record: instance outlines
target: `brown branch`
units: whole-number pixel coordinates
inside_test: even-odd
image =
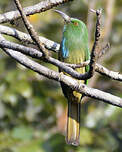
[[[73,1],[71,0],[46,0],[42,1],[39,3],[33,6],[31,6],[24,8],[24,12],[26,15],[27,16],[32,15],[34,14],[43,12],[48,10],[61,4],[65,3],[69,1]],[[19,12],[17,11],[12,11],[2,14],[0,14],[0,23],[4,23],[12,21],[21,17]]]
[[[75,90],[86,95],[87,96],[97,99],[102,100],[103,102],[111,104],[115,106],[122,107],[122,98],[117,97],[108,93],[101,91],[100,90],[88,87],[84,84],[79,84],[78,81],[68,76],[59,73],[49,69],[41,65],[34,61],[33,61],[21,53],[20,52],[16,52],[10,49],[2,48],[5,53],[6,53],[13,58],[18,62],[28,68],[50,79],[51,79],[62,82],[66,84],[74,90]],[[1,35],[1,37],[4,42],[4,39]]]
[[[96,11],[95,10],[97,17],[96,28],[95,35],[95,39],[92,49],[90,62],[89,67],[90,65],[90,69],[88,73],[89,77],[92,77],[94,73],[95,69],[95,65],[97,58],[97,53],[100,37],[100,24],[101,26],[100,22],[102,10],[100,9]],[[95,11],[93,10],[92,10],[93,12]]]
[[[25,26],[29,33],[33,41],[35,42],[38,47],[40,51],[42,51],[44,57],[47,58],[48,58],[48,52],[45,48],[44,46],[39,39],[39,37],[33,27],[27,19],[26,15],[25,14],[19,1],[20,0],[14,0],[15,3],[17,8],[18,8],[18,9],[20,13]]]

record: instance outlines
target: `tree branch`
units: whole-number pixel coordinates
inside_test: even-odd
[[[11,36],[25,43],[31,44],[35,44],[33,40],[31,39],[30,35],[15,29],[16,28],[11,28],[6,26],[0,25],[0,33],[3,34]],[[39,36],[39,38],[42,44],[43,43],[46,49],[47,48],[49,50],[53,50],[51,51],[57,52],[59,51],[60,45],[57,43],[45,38],[41,36]]]
[[[100,90],[88,87],[84,84],[81,83],[80,85],[76,80],[68,76],[59,73],[49,69],[41,65],[34,61],[33,61],[21,53],[20,52],[16,52],[10,49],[2,48],[5,53],[6,53],[13,58],[18,62],[28,68],[50,79],[51,79],[62,82],[66,84],[74,90],[78,91],[79,92],[86,95],[87,96],[97,99],[102,100],[103,102],[111,104],[115,106],[122,107],[122,98],[117,97],[108,93],[101,91]],[[4,38],[3,39],[4,41]]]
[[[26,55],[28,55],[33,58],[40,59],[42,58],[42,53],[39,51],[33,48],[25,47],[27,46],[22,46],[22,45],[7,41],[8,40],[3,39],[2,35],[0,33],[0,47],[3,48],[8,48],[13,50],[18,51]],[[49,63],[53,64],[54,65],[59,67],[64,70],[71,75],[72,75],[72,78],[74,75],[76,79],[77,77],[77,75],[80,74],[71,68],[78,68],[83,67],[88,65],[90,61],[87,61],[80,64],[70,64],[64,63],[51,57],[49,57],[48,62]],[[101,73],[99,74],[105,75],[115,80],[122,81],[122,75],[117,72],[111,71],[101,65],[100,65],[96,63],[95,66],[95,71]]]
[[[98,56],[98,59],[102,57],[110,47],[110,45],[111,44],[107,43],[104,48],[101,49]]]
[[[20,13],[25,26],[29,33],[32,39],[36,44],[40,51],[42,51],[44,57],[47,58],[48,58],[48,52],[45,48],[44,46],[39,39],[39,37],[33,27],[27,19],[26,15],[25,14],[19,1],[20,0],[14,0],[15,3],[17,8],[18,8],[18,9]]]
[[[106,76],[115,80],[122,81],[122,74],[121,74],[118,72],[111,71],[101,65],[97,64],[96,63],[95,70],[101,74]]]
[[[97,52],[99,44],[100,34],[100,22],[102,10],[100,9],[96,11],[95,10],[97,18],[96,27],[95,35],[95,39],[91,53],[91,57],[89,66],[90,68],[88,74],[89,77],[91,78],[93,76],[95,69],[95,65],[97,57]]]
[[[71,0],[46,0],[42,1],[39,3],[33,6],[31,6],[24,8],[24,12],[26,15],[27,16],[32,15],[34,14],[43,12],[48,10],[61,4],[63,4],[69,1],[73,1]],[[18,11],[12,11],[2,14],[0,14],[0,23],[4,23],[12,21],[21,17]]]
[[[68,74],[72,75],[70,73],[72,72],[73,77],[81,80],[86,80],[92,77],[94,73],[95,69],[95,64],[97,56],[96,52],[98,48],[98,45],[100,37],[100,21],[102,10],[100,9],[96,11],[97,20],[96,24],[95,41],[92,49],[90,63],[89,67],[89,72],[84,73],[86,74],[81,74],[77,72],[77,73],[71,69],[69,68]],[[48,55],[48,53],[43,44],[40,42],[39,37],[33,27],[28,20],[22,9],[22,7],[19,1],[20,0],[14,0],[17,7],[20,13],[25,26],[34,42],[37,44],[38,48],[42,51],[44,59],[42,59],[48,62],[53,64],[54,60],[50,59]],[[64,70],[65,72],[67,71],[65,70]]]
[[[97,89],[91,88],[81,83],[79,84],[77,80],[75,79],[87,79],[92,77],[94,73],[95,70],[100,73],[108,76],[112,78],[117,80],[122,81],[122,75],[116,72],[110,71],[100,65],[96,64],[96,52],[98,48],[98,46],[100,35],[100,22],[101,10],[96,10],[98,11],[91,10],[96,13],[97,17],[95,40],[92,50],[90,62],[88,61],[84,63],[82,63],[78,65],[69,65],[60,61],[57,60],[49,56],[47,57],[49,58],[42,58],[43,55],[45,55],[45,49],[43,46],[43,41],[47,40],[46,39],[41,37],[41,44],[40,45],[40,40],[36,33],[26,18],[25,14],[28,15],[36,13],[37,13],[38,8],[36,7],[39,7],[39,12],[44,11],[58,5],[72,0],[47,0],[40,3],[39,4],[41,4],[41,8],[38,6],[34,7],[35,11],[30,11],[30,14],[28,14],[27,9],[27,8],[31,9],[28,7],[24,9],[24,12],[21,7],[21,6],[18,2],[20,1],[16,0],[15,1],[20,12],[23,20],[26,27],[29,32],[30,36],[24,33],[20,32],[16,30],[10,31],[8,33],[13,36],[20,40],[25,40],[28,42],[33,43],[31,39],[31,37],[40,50],[42,50],[42,53],[39,51],[33,48],[26,47],[18,44],[7,41],[3,38],[1,34],[0,35],[0,46],[3,50],[6,53],[13,58],[18,62],[28,68],[50,79],[57,81],[63,82],[74,90],[87,96],[104,101],[106,103],[107,103],[120,107],[122,107],[122,98],[115,96]],[[39,59],[43,59],[42,60],[57,66],[59,67],[72,76],[72,77],[65,75],[55,71],[43,66],[36,62],[28,58],[26,55]],[[0,22],[5,22],[10,21],[16,19],[20,17],[18,11],[13,11],[13,14],[9,12],[4,14],[0,16]],[[90,71],[84,74],[81,74],[77,72],[73,69],[74,66],[74,68],[88,65],[89,63],[90,65]],[[44,45],[48,48],[48,46],[53,50],[59,49],[59,44],[57,44],[49,40],[46,41]],[[10,17],[8,17],[8,13]],[[27,36],[26,38],[23,36]]]

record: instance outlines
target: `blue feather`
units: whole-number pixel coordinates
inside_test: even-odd
[[[62,49],[61,50],[62,56],[63,58],[67,58],[69,56],[69,52],[67,48],[66,47],[66,43],[65,45],[66,39],[67,38],[63,38],[62,42],[61,43]]]

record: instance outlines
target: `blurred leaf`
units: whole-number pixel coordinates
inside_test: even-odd
[[[47,141],[44,142],[43,146],[45,150],[45,151],[52,152],[60,152],[58,151],[65,152],[66,150],[65,143],[64,136],[63,136],[59,134],[54,134],[54,135],[50,137]]]
[[[92,133],[93,132],[86,128],[81,128],[80,133],[80,141],[81,145],[86,145],[93,144],[93,142],[94,134]]]
[[[14,128],[12,132],[12,137],[18,139],[24,140],[28,140],[32,139],[33,135],[33,129],[29,127],[25,126],[21,126]]]

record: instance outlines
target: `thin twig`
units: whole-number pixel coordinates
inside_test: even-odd
[[[102,47],[102,49],[99,53],[98,58],[101,58],[106,52],[110,47],[110,44],[108,42],[103,49]]]
[[[32,15],[34,14],[43,12],[48,10],[61,4],[63,4],[69,1],[72,1],[70,0],[46,0],[42,1],[39,3],[32,6],[26,7],[23,9],[25,14],[26,14],[26,16]],[[21,17],[19,12],[17,11],[12,11],[2,14],[0,14],[0,23],[4,23],[12,21],[17,19]]]
[[[92,50],[91,55],[90,64],[89,65],[90,69],[88,73],[89,73],[89,77],[92,77],[94,73],[95,69],[95,64],[97,57],[97,51],[99,43],[100,35],[100,22],[102,10],[100,9],[96,11],[97,20],[96,24],[95,39]]]
[[[17,8],[18,8],[18,9],[20,13],[25,26],[29,33],[34,42],[35,42],[40,50],[41,51],[42,51],[44,57],[47,58],[48,58],[48,52],[45,48],[44,46],[39,39],[39,37],[33,27],[27,19],[26,14],[25,16],[23,9],[22,11],[22,7],[19,1],[20,0],[14,0],[15,3]]]
[[[121,74],[118,72],[111,71],[101,65],[97,64],[96,63],[95,70],[95,71],[100,73],[101,74],[106,76],[115,80],[122,81],[122,74]]]
[[[71,64],[65,63],[66,65],[74,69],[84,67],[88,65],[89,65],[90,61],[91,60],[87,60],[87,61],[77,64]]]
[[[24,43],[29,44],[35,44],[35,42],[31,39],[30,35],[20,31],[14,28],[9,27],[1,25],[0,26],[0,33],[3,34],[11,36],[15,38]],[[48,39],[44,37],[40,36],[39,35],[39,40],[40,40],[43,45],[44,43],[45,48],[49,49],[47,50],[53,50],[51,51],[58,52],[60,47],[60,46],[59,44]]]

